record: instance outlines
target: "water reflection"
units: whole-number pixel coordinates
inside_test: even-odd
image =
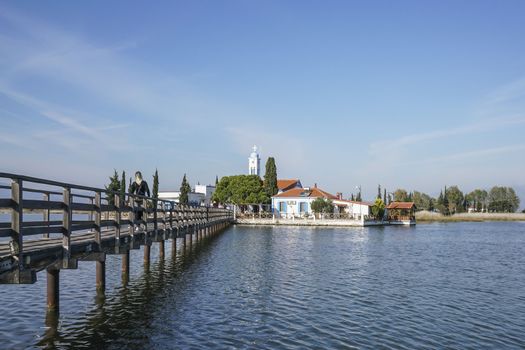
[[[101,292],[95,294],[93,306],[88,312],[84,320],[73,324],[64,324],[60,322],[60,316],[58,312],[47,312],[45,322],[46,328],[36,346],[44,348],[64,347],[71,348],[107,348],[113,339],[126,339],[125,343],[128,348],[141,348],[148,339],[148,334],[144,330],[150,326],[155,316],[155,301],[159,294],[165,293],[167,284],[176,281],[178,277],[197,257],[202,251],[206,249],[204,239],[202,244],[195,245],[170,253],[170,258],[166,259],[159,255],[156,261],[149,264],[143,264],[143,271],[138,279],[130,281],[129,277],[123,270],[121,278],[121,284],[110,298]]]
[[[178,244],[176,256],[167,249],[164,259],[159,259],[158,244],[152,245],[150,267],[143,266],[143,250],[131,251],[129,278],[122,277],[122,256],[107,256],[106,292],[104,298],[95,294],[95,267],[93,263],[79,264],[78,271],[63,271],[60,317],[50,314],[44,316],[45,295],[41,276],[34,286],[17,286],[19,294],[5,293],[3,305],[22,304],[16,313],[9,307],[3,307],[5,319],[12,322],[0,326],[0,339],[6,340],[6,348],[70,348],[137,349],[178,348],[189,349],[214,348],[443,348],[518,348],[525,343],[525,249],[525,236],[522,223],[472,223],[447,225],[422,225],[409,230],[394,227],[353,229],[264,227],[257,228],[233,227],[217,238],[192,247]],[[38,329],[38,340],[27,337],[33,329]],[[25,330],[21,337],[16,329]]]

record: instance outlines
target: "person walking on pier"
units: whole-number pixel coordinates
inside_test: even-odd
[[[131,186],[131,193],[136,195],[145,196],[150,197],[150,190],[147,181],[143,180],[141,172],[137,171],[135,174],[135,180]],[[136,212],[136,220],[142,220],[144,211],[143,202],[144,202],[142,198],[135,198]],[[146,225],[147,228],[147,222]]]

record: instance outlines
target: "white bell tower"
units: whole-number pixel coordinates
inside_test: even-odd
[[[257,152],[257,146],[254,145],[252,151],[249,158],[248,157],[249,163],[249,175],[255,175],[260,176],[260,158],[258,153]]]

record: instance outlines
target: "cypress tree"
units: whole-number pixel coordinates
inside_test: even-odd
[[[158,171],[157,168],[153,177],[152,197],[153,198],[158,198],[159,180],[158,175]]]
[[[110,182],[109,184],[105,186],[107,192],[106,193],[108,197],[108,202],[111,206],[115,204],[114,197],[115,194],[120,194],[120,188],[121,184],[120,183],[119,176],[116,170],[114,170],[114,175],[111,177],[109,177]]]
[[[184,175],[180,189],[179,202],[181,204],[187,205],[189,202],[189,194],[191,190],[191,188],[186,178],[186,174],[184,174]]]
[[[386,205],[387,203],[387,192],[385,187],[383,197],[383,201]]]
[[[449,202],[447,192],[447,188],[445,185],[443,199],[444,213],[442,214],[447,215],[449,214]]]
[[[273,195],[277,194],[278,190],[277,181],[277,171],[274,157],[269,157],[266,163],[264,179],[264,186],[265,190],[269,197],[273,196]]]
[[[381,186],[379,183],[378,188],[377,198],[380,199],[381,199]]]
[[[120,186],[120,201],[121,205],[124,203],[125,199],[126,185],[126,181],[125,179],[126,175],[124,170],[122,173],[122,174]]]
[[[219,183],[218,175],[216,175],[216,176],[215,184],[216,188]]]
[[[439,205],[443,205],[444,201],[443,192],[441,189],[440,194],[437,200],[437,204]]]
[[[351,201],[355,201],[355,198],[353,192],[351,195]]]
[[[361,192],[360,190],[357,195],[355,200],[359,202],[360,202],[362,201]]]

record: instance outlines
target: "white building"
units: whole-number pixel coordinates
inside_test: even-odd
[[[334,200],[338,198],[337,197],[314,186],[313,188],[301,188],[295,187],[280,193],[272,197],[272,207],[273,211],[276,216],[289,218],[292,217],[306,217],[312,215],[311,202],[318,198],[322,198]]]
[[[258,153],[257,152],[257,146],[254,145],[253,147],[252,154],[251,152],[249,159],[248,157],[249,163],[249,170],[248,174],[251,175],[255,175],[260,176],[260,158]]]
[[[320,198],[330,199],[334,205],[334,214],[347,214],[345,217],[356,220],[364,220],[365,217],[370,215],[370,207],[374,204],[363,202],[351,201],[342,199],[342,193],[335,196],[314,186],[313,188],[303,188],[295,187],[297,182],[290,183],[291,189],[283,191],[272,197],[272,209],[274,214],[278,217],[286,218],[297,217],[308,217],[312,215],[311,204],[315,199]]]
[[[212,202],[212,196],[215,191],[216,187],[211,185],[203,185],[197,184],[194,189],[194,192],[204,194],[204,205],[210,205]]]
[[[370,215],[370,207],[373,206],[373,203],[361,202],[347,200],[341,199],[337,199],[332,201],[336,207],[336,212],[349,214],[349,216],[356,220],[361,220],[365,217]]]
[[[205,203],[205,194],[201,193],[191,192],[189,193],[188,194],[188,200],[189,204],[194,205],[204,205]],[[179,202],[180,192],[181,191],[166,191],[164,192],[159,192],[159,199],[170,200],[171,200],[177,203]]]

